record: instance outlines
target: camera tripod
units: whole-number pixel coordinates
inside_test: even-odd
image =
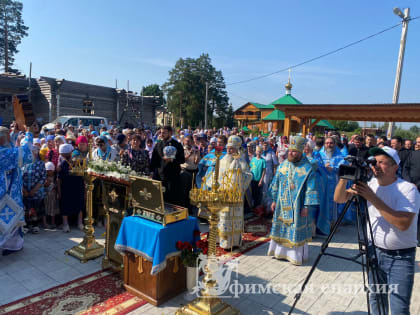
[[[368,314],[371,314],[370,309],[370,303],[369,290],[367,286],[367,281],[369,284],[369,274],[371,275],[371,279],[375,284],[379,284],[379,272],[378,261],[374,241],[371,223],[369,217],[366,200],[359,196],[354,196],[347,201],[342,212],[333,226],[327,238],[321,246],[321,250],[303,283],[300,291],[295,296],[295,300],[288,314],[292,314],[293,311],[322,256],[330,256],[354,262],[362,266],[363,280],[363,286],[366,293],[367,301]],[[346,257],[325,252],[344,217],[346,213],[352,204],[356,206],[357,222],[358,247],[359,253],[354,257]],[[384,298],[381,294],[376,293],[378,298],[378,311],[380,315],[386,314],[386,310]],[[362,210],[360,206],[362,204],[365,208]],[[369,232],[370,239],[367,237]],[[361,261],[357,260],[361,257]],[[371,251],[369,247],[373,249]]]

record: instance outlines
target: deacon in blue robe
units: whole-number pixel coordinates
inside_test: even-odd
[[[202,181],[204,177],[205,177],[210,180],[211,180],[209,174],[212,174],[215,167],[217,158],[215,154],[215,149],[213,149],[210,153],[206,154],[200,161],[198,165],[198,171],[196,177],[196,184],[197,188],[201,188],[201,185],[203,184],[207,185],[208,190],[212,189],[211,188],[211,184],[209,183],[202,183]],[[226,150],[223,150],[222,154],[219,159],[222,159],[226,153]]]
[[[330,232],[330,222],[328,208],[320,206],[326,204],[326,194],[324,193],[327,188],[327,174],[325,168],[319,166],[319,162],[317,158],[318,152],[314,151],[311,156],[306,156],[316,172],[316,180],[317,190],[319,194],[320,205],[314,206],[314,210],[313,217],[316,229],[316,232],[327,236]]]
[[[31,150],[33,138],[31,133],[27,132],[20,147],[14,147],[10,140],[8,133],[8,129],[4,127],[0,127],[0,247],[3,251],[3,255],[22,249],[23,245],[23,233],[22,228],[25,224],[24,215],[24,210],[22,198],[22,177],[21,168],[25,165],[33,162],[33,156]]]
[[[338,214],[338,205],[334,201],[334,194],[335,188],[338,182],[338,172],[339,166],[346,163],[344,157],[341,153],[339,148],[335,144],[326,150],[325,145],[316,155],[316,159],[317,157],[319,163],[319,167],[322,168],[322,172],[325,176],[326,173],[326,188],[324,191],[324,195],[322,199],[321,208],[328,213],[328,219],[332,224],[337,220]],[[348,211],[346,216],[351,216],[351,211]],[[326,142],[332,139],[334,142],[333,138],[327,137]],[[348,218],[351,220],[351,217]]]

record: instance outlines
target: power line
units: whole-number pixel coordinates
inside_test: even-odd
[[[294,65],[289,66],[280,70],[276,71],[263,75],[252,78],[234,82],[225,84],[226,86],[235,85],[239,84],[253,81],[268,77],[278,73],[286,71],[290,69],[296,68],[303,65],[314,61],[333,54],[350,47],[372,38],[391,30],[399,26],[402,22],[397,24],[363,38],[336,49],[315,57]],[[420,16],[415,17],[407,19],[410,21],[420,18]]]

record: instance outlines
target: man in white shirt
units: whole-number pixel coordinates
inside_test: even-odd
[[[388,295],[391,314],[410,314],[410,301],[414,281],[415,263],[415,256],[417,241],[417,222],[420,205],[420,196],[416,186],[398,177],[397,173],[400,161],[397,151],[385,145],[382,149],[375,147],[369,150],[370,155],[375,156],[376,164],[372,169],[374,176],[368,183],[356,183],[351,188],[346,190],[346,180],[340,179],[335,191],[334,198],[336,202],[345,202],[354,194],[358,195],[367,200],[371,225],[378,258],[380,284],[394,285],[397,290],[390,290],[389,294],[383,294],[387,314],[388,312]],[[370,301],[372,314],[378,314],[378,297],[372,293]]]

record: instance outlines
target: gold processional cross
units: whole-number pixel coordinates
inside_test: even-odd
[[[152,198],[152,194],[151,193],[147,191],[147,188],[143,188],[145,189],[139,191],[140,196],[142,196],[146,201]]]

